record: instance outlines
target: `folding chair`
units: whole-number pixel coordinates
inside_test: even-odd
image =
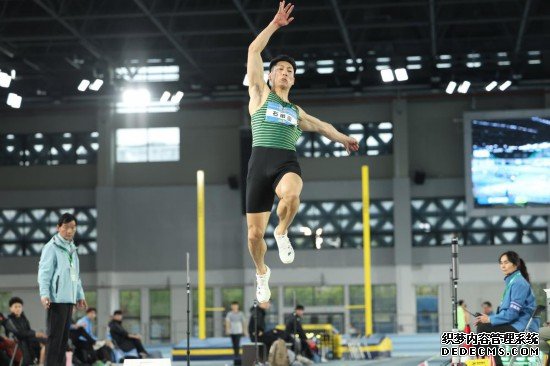
[[[529,320],[523,332],[527,332],[532,321],[535,317],[539,317],[542,312],[546,309],[546,307],[542,305],[538,305],[529,319]],[[513,366],[516,359],[516,356],[512,356],[510,359],[508,366]],[[536,360],[538,366],[542,366],[542,363],[539,357],[537,357]],[[518,353],[523,346],[524,345],[520,345],[518,349]]]

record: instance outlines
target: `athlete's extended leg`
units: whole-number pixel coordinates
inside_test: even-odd
[[[302,179],[298,174],[291,172],[285,174],[278,183],[275,191],[280,199],[277,209],[277,213],[279,218],[279,223],[275,230],[275,237],[278,246],[280,259],[284,263],[291,263],[294,259],[294,251],[288,238],[287,233],[288,229],[298,210],[300,202],[300,195],[303,185]]]
[[[269,269],[264,262],[264,258],[267,248],[264,238],[265,231],[269,220],[270,212],[262,212],[260,213],[247,213],[248,241],[248,247],[256,268],[257,286],[256,296],[260,303],[267,302],[270,298],[271,293],[268,284],[270,273]]]

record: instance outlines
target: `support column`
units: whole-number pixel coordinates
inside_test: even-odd
[[[186,287],[172,287],[170,291],[171,310],[171,342],[176,344],[187,338],[187,298]],[[190,293],[190,307],[192,307],[192,299]],[[190,310],[190,320],[192,319],[191,308]]]
[[[104,339],[106,335],[108,324],[110,322],[113,312],[119,308],[119,294],[118,289],[109,287],[107,288],[97,288],[97,334],[100,339]]]
[[[214,337],[224,337],[224,329],[222,321],[222,317],[223,313],[220,311],[213,311],[213,320],[214,324],[213,325]],[[221,287],[213,287],[213,301],[214,307],[222,307],[222,300]]]
[[[350,305],[349,300],[350,296],[349,286],[351,285],[344,285],[344,305],[345,309],[344,314],[344,333],[349,335],[351,323],[351,319],[349,305]]]
[[[140,288],[140,305],[141,333],[143,337],[145,343],[150,343],[150,303],[149,288]]]
[[[283,324],[285,323],[284,312],[283,310],[284,306],[284,286],[280,286],[277,288],[278,292],[278,324]]]
[[[98,114],[97,128],[100,149],[98,151],[97,170],[96,204],[97,214],[97,239],[98,247],[96,257],[96,267],[98,272],[106,271],[107,272],[117,270],[116,261],[116,194],[114,178],[115,174],[115,153],[116,155],[114,116],[111,110],[109,108],[100,110]]]
[[[393,189],[394,211],[394,255],[397,291],[397,332],[402,333],[412,333],[416,331],[416,299],[411,271],[412,257],[411,203],[409,168],[409,156],[407,100],[397,99],[392,102],[392,111],[394,151],[394,168]]]

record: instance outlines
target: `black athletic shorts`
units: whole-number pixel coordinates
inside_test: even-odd
[[[291,172],[301,176],[301,170],[297,160],[297,154],[295,151],[283,149],[262,147],[253,147],[250,159],[248,165],[246,196],[246,212],[251,213],[270,212],[274,203],[275,189],[284,174]]]

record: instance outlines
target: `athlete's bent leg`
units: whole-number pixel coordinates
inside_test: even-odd
[[[265,231],[269,220],[270,212],[263,212],[259,213],[247,213],[248,241],[248,247],[256,268],[256,275],[257,285],[256,294],[257,300],[261,303],[269,301],[271,294],[268,283],[270,275],[270,269],[265,265],[264,258],[267,247],[264,238]]]
[[[284,263],[291,263],[294,259],[294,251],[288,238],[287,234],[288,228],[292,222],[299,208],[300,200],[300,195],[303,185],[301,177],[295,173],[289,172],[283,176],[277,185],[276,189],[276,193],[280,199],[277,209],[277,213],[279,218],[279,224],[275,230],[275,237],[278,246],[280,259]]]

